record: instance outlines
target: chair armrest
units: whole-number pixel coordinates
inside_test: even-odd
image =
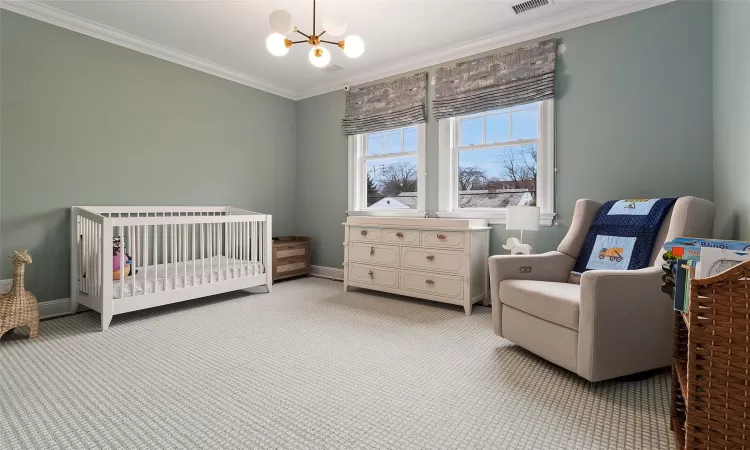
[[[500,281],[511,279],[520,279],[561,282],[567,281],[576,259],[556,251],[552,251],[547,253],[532,255],[508,255],[490,256],[489,261],[490,291],[492,306],[493,326],[497,335],[502,336],[501,323],[501,302],[498,294]],[[521,267],[530,268],[528,272],[520,272]]]
[[[581,295],[579,317],[578,374],[592,381],[598,381],[666,366],[671,363],[671,352],[673,309],[671,298],[660,291],[662,268],[655,266],[637,270],[622,271],[598,270],[584,272],[581,277]]]

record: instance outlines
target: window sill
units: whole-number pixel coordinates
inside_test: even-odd
[[[507,220],[507,211],[486,211],[476,210],[474,211],[466,210],[464,211],[440,212],[436,213],[438,217],[443,218],[468,219],[486,219],[490,225],[494,225],[505,224]],[[555,213],[540,213],[540,226],[552,226],[556,215]]]
[[[388,217],[411,217],[422,218],[426,217],[426,213],[424,211],[408,210],[375,210],[371,211],[359,210],[355,210],[351,211],[347,211],[347,216],[365,216]]]

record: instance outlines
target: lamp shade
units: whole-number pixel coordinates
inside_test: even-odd
[[[511,230],[539,230],[540,212],[540,208],[533,206],[509,206],[507,209],[507,214],[506,229]]]

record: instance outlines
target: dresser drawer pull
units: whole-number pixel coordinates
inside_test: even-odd
[[[437,234],[437,238],[440,240],[444,240],[447,239],[447,236],[442,234]]]
[[[429,279],[425,280],[425,282],[427,285],[433,285],[436,283],[433,280]]]
[[[373,256],[374,256],[375,252],[373,245],[372,247],[371,245],[370,255]]]
[[[368,274],[372,280],[373,278],[374,280],[374,273],[371,269],[368,273]]]
[[[433,261],[435,257],[432,255],[428,255],[427,257],[426,255],[426,259],[429,261]]]
[[[360,234],[363,236],[367,236],[367,234],[368,234],[366,230],[362,230]]]
[[[398,238],[402,238],[404,237],[403,233],[399,232],[397,232],[396,235]]]

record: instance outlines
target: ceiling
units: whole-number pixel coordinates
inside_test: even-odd
[[[331,63],[343,67],[339,72],[327,73],[312,66],[307,60],[308,45],[295,45],[285,57],[274,57],[265,50],[265,39],[271,32],[268,22],[269,13],[278,8],[288,9],[300,30],[309,33],[312,27],[312,0],[75,0],[2,0],[3,8],[254,87],[293,99],[299,99],[392,75],[421,68],[617,16],[671,1],[663,0],[551,0],[549,5],[516,16],[511,6],[523,0],[317,0],[318,28],[323,15],[330,11],[343,14],[349,21],[348,33],[357,34],[365,40],[366,51],[359,59],[349,59],[338,49],[331,47],[332,57]]]

